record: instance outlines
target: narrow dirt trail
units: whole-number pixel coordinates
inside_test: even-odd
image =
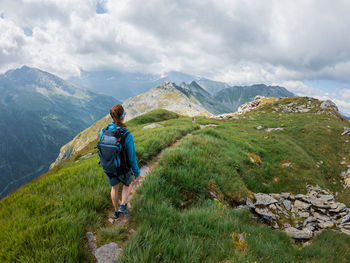
[[[165,150],[169,148],[175,147],[181,143],[181,141],[187,137],[192,136],[192,133],[188,133],[177,140],[169,146],[165,148],[157,155],[150,160],[147,164],[143,165],[140,169],[140,175],[137,180],[133,181],[132,189],[128,198],[128,208],[131,213],[128,215],[123,215],[116,219],[109,217],[108,220],[111,227],[116,224],[121,224],[128,225],[132,215],[132,207],[131,203],[134,197],[137,188],[141,186],[142,182],[158,164],[159,159],[161,158]],[[96,258],[98,263],[117,262],[115,259],[118,257],[122,250],[118,245],[113,242],[102,246],[98,249],[96,239],[92,232],[87,232],[86,235],[88,241],[88,245],[91,251]],[[205,125],[200,125],[200,130],[208,127],[213,127],[218,126],[215,124],[209,124]],[[136,231],[133,229],[129,229],[130,235]]]

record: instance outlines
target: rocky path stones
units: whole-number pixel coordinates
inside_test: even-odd
[[[345,206],[345,204],[336,201],[333,194],[328,191],[324,190],[317,186],[307,186],[308,190],[307,194],[302,194],[294,195],[290,193],[273,194],[257,193],[253,194],[255,200],[247,199],[246,204],[259,219],[277,229],[281,229],[285,231],[287,235],[296,240],[306,241],[318,234],[324,229],[330,229],[350,235],[350,209]]]

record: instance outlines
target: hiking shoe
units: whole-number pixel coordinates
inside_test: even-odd
[[[131,212],[125,207],[128,205],[124,205],[120,204],[119,206],[118,213],[128,214]]]
[[[119,216],[119,212],[116,210],[114,210],[114,215],[113,213],[114,219],[117,219]]]

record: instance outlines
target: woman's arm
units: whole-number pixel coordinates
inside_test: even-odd
[[[136,156],[134,140],[133,141],[133,136],[130,132],[126,137],[125,140],[125,144],[127,155],[131,168],[133,171],[136,178],[140,175],[140,171],[138,167]]]

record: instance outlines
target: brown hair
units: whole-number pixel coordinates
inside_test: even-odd
[[[117,126],[122,127],[126,127],[126,126],[121,119],[120,119],[123,113],[124,113],[124,109],[122,105],[118,104],[115,104],[110,110],[110,116],[112,117],[113,121]]]

